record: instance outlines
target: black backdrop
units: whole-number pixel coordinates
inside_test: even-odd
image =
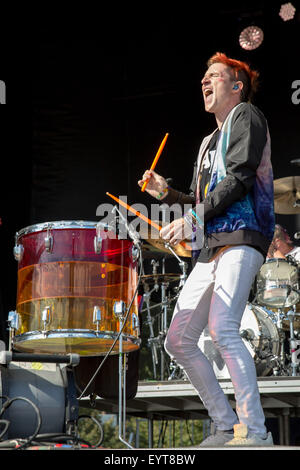
[[[1,75],[7,86],[7,105],[1,108],[1,161],[2,173],[1,196],[1,300],[2,336],[5,336],[7,312],[15,307],[17,265],[12,254],[15,232],[30,224],[56,220],[96,220],[97,205],[111,202],[105,194],[107,190],[116,195],[127,195],[129,203],[150,203],[150,197],[140,192],[136,182],[150,164],[165,133],[171,134],[157,168],[158,172],[173,179],[175,188],[187,189],[192,175],[192,167],[202,138],[215,127],[214,118],[203,111],[200,83],[208,58],[217,51],[222,51],[235,58],[247,61],[261,72],[261,85],[255,101],[267,117],[271,131],[274,179],[300,173],[300,169],[289,164],[292,159],[300,158],[299,106],[292,102],[292,82],[300,79],[299,60],[299,5],[295,19],[285,23],[278,15],[281,2],[248,1],[244,2],[229,1],[222,7],[194,3],[170,5],[151,2],[136,8],[114,4],[110,7],[81,7],[62,12],[61,6],[53,4],[42,11],[19,12],[18,20],[11,14],[12,21],[0,36],[7,46],[3,49]],[[261,25],[265,34],[263,45],[254,51],[246,52],[238,45],[238,36],[242,27],[251,24]],[[292,234],[299,229],[298,216],[277,216],[277,221],[285,225]]]

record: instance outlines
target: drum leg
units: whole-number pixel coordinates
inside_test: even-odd
[[[114,308],[114,314],[118,317],[119,321],[119,335],[120,333],[119,342],[119,407],[118,411],[119,431],[119,440],[127,446],[128,448],[133,449],[133,448],[126,440],[126,380],[126,356],[123,352],[123,334],[122,332],[125,319],[125,308],[123,302],[116,302]]]
[[[150,298],[153,291],[157,291],[159,287],[156,283],[154,287],[151,291],[148,285],[149,284],[144,283],[145,293],[144,291],[143,297],[145,301],[146,305],[146,309],[147,313],[146,322],[149,328],[150,336],[148,340],[148,344],[150,347],[152,355],[153,371],[154,379],[156,379],[157,374],[156,367],[157,363],[158,365],[157,348],[154,335],[154,333],[153,324],[150,309]]]
[[[279,435],[280,445],[290,445],[290,420],[289,411],[288,409],[284,409],[283,408],[282,413],[278,418],[279,422]]]
[[[289,338],[290,346],[291,364],[291,368],[292,376],[297,376],[297,372],[300,361],[300,340],[295,339],[294,328],[294,320],[295,312],[292,310],[288,310],[287,315],[289,320],[290,330],[290,340]]]

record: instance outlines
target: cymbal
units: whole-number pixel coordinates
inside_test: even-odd
[[[154,247],[160,252],[165,252],[163,253],[171,254],[172,253],[170,249],[166,246],[166,242],[164,241],[160,238],[161,239],[147,239],[147,242]],[[191,257],[192,253],[191,250],[187,250],[186,248],[179,244],[174,246],[170,244],[171,249],[180,257]],[[191,246],[190,242],[184,242],[189,246]]]
[[[141,276],[141,280],[150,283],[155,283],[170,282],[174,282],[180,279],[180,274],[176,273],[169,273],[163,274],[159,273],[157,274],[153,274],[145,275]]]
[[[140,234],[141,238],[145,240],[146,243],[150,245],[159,252],[168,253],[168,255],[172,254],[171,250],[166,246],[166,242],[160,238],[158,230],[148,226],[147,228],[141,226]],[[192,246],[190,241],[184,240],[184,242],[187,248],[186,248],[181,244],[174,245],[170,244],[170,246],[175,253],[180,257],[192,257]]]
[[[172,251],[168,250],[168,253],[161,250],[145,241],[144,241],[142,245],[143,258],[146,259],[153,258],[153,257],[161,259],[162,258],[168,258],[174,256],[171,252]]]
[[[300,203],[300,176],[291,176],[274,180],[274,207],[275,213],[282,214],[300,214],[300,205],[294,205],[298,199]]]

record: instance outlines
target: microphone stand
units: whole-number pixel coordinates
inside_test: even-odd
[[[130,449],[135,449],[129,442],[126,441],[126,353],[123,352],[123,328],[125,324],[125,305],[122,301],[115,304],[114,314],[119,320],[119,335],[120,333],[119,342],[119,397],[118,416],[119,436],[119,440]],[[136,256],[136,260],[141,254],[141,243],[139,234],[132,228],[123,215],[115,205],[112,210],[113,215],[117,211],[129,235],[132,240],[137,251],[137,253],[133,253],[133,257]]]

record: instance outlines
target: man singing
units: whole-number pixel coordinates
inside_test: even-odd
[[[194,251],[195,265],[179,296],[165,343],[166,350],[184,369],[190,381],[197,391],[213,423],[213,432],[199,446],[268,446],[273,445],[272,434],[267,432],[257,384],[255,364],[239,333],[240,324],[255,276],[264,262],[274,231],[273,184],[269,131],[265,117],[259,109],[249,102],[257,86],[258,73],[252,70],[246,63],[232,59],[221,53],[217,53],[207,62],[208,68],[202,80],[202,88],[205,110],[215,115],[217,129],[202,140],[189,195],[169,187],[165,179],[153,171],[146,171],[139,183],[140,187],[148,179],[147,192],[167,204],[192,204],[193,208],[161,230],[161,237],[173,244],[180,242],[189,231],[192,235],[204,229],[204,245],[201,250]],[[235,413],[221,388],[210,363],[198,346],[199,337],[207,325],[212,339],[226,363],[235,391],[236,407]],[[203,208],[203,217],[199,216],[199,203]]]

